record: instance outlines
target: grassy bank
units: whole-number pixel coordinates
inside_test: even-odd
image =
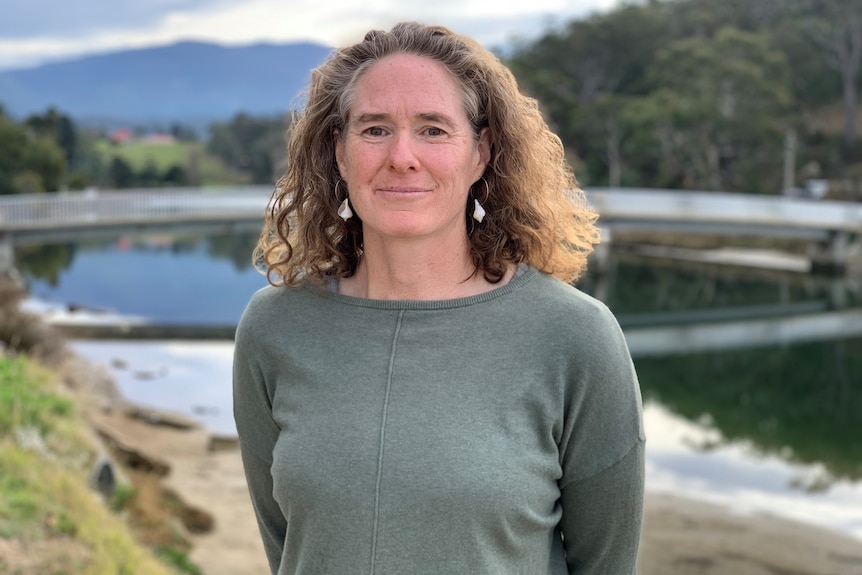
[[[155,553],[138,542],[123,514],[112,512],[110,504],[121,505],[124,501],[106,501],[89,486],[89,477],[97,456],[97,446],[73,399],[57,385],[55,373],[23,356],[0,356],[0,572],[18,575],[116,575],[120,574],[169,575],[181,571],[183,559],[181,551],[163,551],[163,560],[157,559]],[[134,497],[135,489],[125,487],[118,492],[120,497],[127,500]]]

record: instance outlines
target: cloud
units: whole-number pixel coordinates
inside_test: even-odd
[[[561,22],[612,8],[621,0],[534,0],[514,3],[495,0],[366,0],[361,3],[345,0],[293,0],[289,3],[281,0],[117,0],[106,9],[107,0],[26,0],[5,9],[0,23],[0,68],[21,67],[55,59],[72,57],[87,53],[144,47],[191,39],[229,44],[247,44],[265,41],[272,42],[313,41],[334,47],[358,41],[369,28],[388,28],[397,21],[412,20],[443,25],[473,37],[486,46],[493,48],[518,37],[529,38],[541,33],[551,21]]]
[[[0,38],[7,40],[37,38],[47,39],[58,38],[77,38],[107,30],[133,30],[155,26],[173,13],[198,11],[227,4],[226,0],[119,0],[113,2],[103,0],[25,0],[5,3],[0,21]]]

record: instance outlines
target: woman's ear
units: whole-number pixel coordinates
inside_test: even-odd
[[[342,178],[344,178],[344,149],[343,140],[341,137],[341,131],[338,129],[333,130],[333,135],[335,142],[335,156],[337,167]]]
[[[490,132],[488,127],[485,127],[481,130],[477,144],[479,155],[479,162],[477,179],[483,174],[489,163],[491,158],[491,151]]]

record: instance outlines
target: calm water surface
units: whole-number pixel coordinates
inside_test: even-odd
[[[608,303],[624,328],[635,358],[645,402],[648,489],[712,499],[743,512],[766,511],[832,527],[862,539],[862,354],[862,303],[858,284],[837,280],[766,275],[753,271],[732,272],[710,267],[680,267],[618,257],[603,278],[585,277],[579,287]],[[266,283],[248,262],[256,235],[206,236],[154,234],[22,249],[16,256],[35,300],[136,316],[158,323],[203,324],[235,324],[251,294]],[[134,402],[187,412],[221,434],[235,433],[231,412],[231,342],[75,341],[78,352],[109,367],[125,396]]]

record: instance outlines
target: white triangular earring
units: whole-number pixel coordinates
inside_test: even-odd
[[[350,207],[349,202],[349,198],[345,198],[337,211],[337,213],[345,222],[353,216],[353,212]]]
[[[477,199],[474,199],[474,210],[472,215],[473,219],[480,223],[482,222],[486,214],[486,212],[482,206]]]
[[[478,200],[474,196],[474,208],[472,216],[476,222],[481,223],[486,215],[486,211]],[[479,179],[484,183],[486,190],[485,199],[488,200],[490,193],[489,185],[487,181],[483,176]]]

